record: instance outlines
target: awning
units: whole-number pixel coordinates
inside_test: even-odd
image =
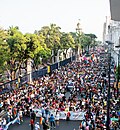
[[[111,19],[116,21],[120,21],[120,0],[109,0],[110,2],[110,7],[111,15]]]

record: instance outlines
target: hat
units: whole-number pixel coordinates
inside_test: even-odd
[[[39,122],[38,122],[35,124],[39,124]]]

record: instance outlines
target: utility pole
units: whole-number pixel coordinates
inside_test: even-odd
[[[119,96],[119,86],[118,86],[120,78],[120,43],[118,46],[114,46],[119,49],[118,58],[118,66],[117,64],[118,68],[117,79],[117,85],[116,83],[117,89],[117,99]]]
[[[107,130],[110,130],[110,125],[109,127],[110,123],[110,73],[111,59],[111,53],[109,51],[109,64],[108,77],[108,87],[107,100],[107,123],[106,124]]]
[[[108,67],[109,65],[108,74],[108,87],[107,100],[107,119],[106,126],[107,130],[110,130],[110,86],[111,88],[110,84],[110,80],[111,66],[111,45],[115,43],[109,42],[111,41],[106,41],[107,44],[108,42],[108,50],[109,48],[108,53],[109,57],[108,55],[109,60],[108,63],[109,63]]]

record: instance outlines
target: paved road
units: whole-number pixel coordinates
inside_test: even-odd
[[[80,121],[69,121],[61,120],[60,123],[60,125],[56,127],[57,128],[53,130],[75,130],[73,129],[78,130],[79,122]],[[29,125],[30,118],[25,118],[23,123],[19,125],[20,124],[15,124],[10,126],[8,130],[31,130],[31,129]],[[37,117],[36,123],[39,119]]]
[[[70,92],[66,92],[65,95],[66,99],[69,99],[70,96]]]

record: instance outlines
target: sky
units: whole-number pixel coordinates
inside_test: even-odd
[[[83,32],[86,33],[91,33],[95,34],[98,38],[100,40],[102,40],[103,26],[103,24],[105,21],[106,16],[110,16],[110,9],[109,0],[0,0],[0,27],[7,29],[11,26],[18,26],[20,30],[24,33],[34,33],[35,30],[39,30],[44,26],[48,26],[52,23],[56,24],[57,26],[61,27],[61,31],[68,32],[75,32],[76,30],[77,24],[80,18],[81,27]]]

